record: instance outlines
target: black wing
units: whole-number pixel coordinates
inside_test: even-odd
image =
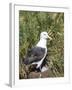
[[[45,52],[45,48],[37,47],[36,47],[32,48],[32,49],[28,51],[26,58],[25,56],[24,64],[27,64],[25,65],[30,64],[34,62],[40,61],[44,56]]]

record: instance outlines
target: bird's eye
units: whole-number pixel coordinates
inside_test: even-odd
[[[45,33],[44,35],[46,35]]]

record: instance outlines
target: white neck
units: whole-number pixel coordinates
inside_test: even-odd
[[[43,38],[42,37],[36,46],[44,48],[46,48],[46,46],[47,40]]]

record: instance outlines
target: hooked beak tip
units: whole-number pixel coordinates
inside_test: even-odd
[[[49,36],[47,37],[51,40],[53,39]]]

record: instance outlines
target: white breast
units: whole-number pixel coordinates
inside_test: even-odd
[[[36,46],[44,48],[46,48],[46,42],[48,42],[44,39],[40,39],[40,40],[37,44]]]

